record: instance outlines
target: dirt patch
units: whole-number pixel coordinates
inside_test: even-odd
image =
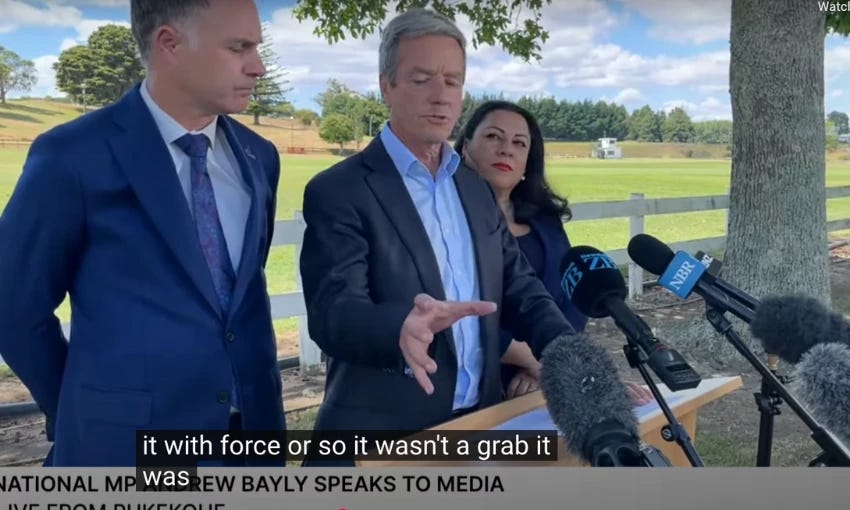
[[[7,376],[0,379],[0,404],[5,403],[24,402],[32,400],[32,396],[25,386],[14,376]]]
[[[297,331],[293,332],[280,334],[276,335],[277,345],[277,353],[278,359],[298,356],[299,351],[298,342]]]

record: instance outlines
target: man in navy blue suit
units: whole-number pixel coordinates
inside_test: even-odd
[[[46,417],[48,439],[54,443],[46,464],[60,466],[132,466],[135,462],[135,434],[137,429],[282,430],[285,426],[275,342],[264,268],[272,239],[280,164],[276,147],[226,115],[244,110],[257,80],[265,71],[257,49],[262,37],[259,16],[253,0],[132,0],[132,26],[147,72],[146,79],[113,104],[48,131],[34,140],[19,181],[0,220],[0,354],[28,388]],[[71,329],[67,342],[54,311],[68,293],[71,299]]]

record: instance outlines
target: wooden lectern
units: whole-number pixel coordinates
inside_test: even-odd
[[[540,410],[545,409],[546,403],[541,390],[492,406],[436,426],[429,430],[488,430],[498,427],[510,430],[521,430],[518,420],[537,410],[535,416],[541,416]],[[673,413],[686,430],[699,451],[696,439],[696,424],[698,411],[703,406],[741,387],[743,382],[739,376],[704,379],[697,388],[672,393],[664,384],[658,384],[658,388]],[[678,443],[665,441],[661,436],[661,429],[669,423],[657,403],[653,402],[636,409],[640,425],[640,434],[645,442],[654,446],[663,452],[674,466],[687,467],[691,465]],[[558,460],[545,462],[537,461],[484,462],[474,461],[425,461],[357,460],[357,466],[364,467],[408,466],[413,467],[473,465],[494,466],[587,466],[584,462],[567,451],[563,441],[563,437],[559,436]],[[535,430],[554,430],[554,425],[546,412],[547,420],[539,421],[545,428],[535,426]],[[519,424],[512,427],[512,422]]]

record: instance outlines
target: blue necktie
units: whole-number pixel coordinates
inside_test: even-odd
[[[228,313],[235,280],[235,274],[229,254],[219,216],[213,188],[207,168],[207,151],[209,147],[209,138],[204,134],[193,135],[188,133],[174,142],[191,158],[191,200],[195,224],[201,247],[210,271],[223,314]],[[235,383],[231,392],[231,405],[235,408],[239,408]]]
[[[228,313],[235,280],[234,270],[230,258],[219,216],[215,197],[207,166],[206,156],[209,145],[209,140],[206,135],[201,134],[195,135],[187,134],[176,140],[176,144],[191,158],[191,193],[195,224],[201,247],[211,274],[223,314]]]

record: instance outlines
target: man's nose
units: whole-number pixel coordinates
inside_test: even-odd
[[[246,74],[259,78],[266,74],[266,70],[265,65],[262,60],[260,56],[258,51],[254,51],[251,59],[246,67]]]
[[[442,80],[437,79],[433,80],[431,86],[429,90],[429,100],[434,103],[443,104],[447,102],[447,97],[448,85]]]

